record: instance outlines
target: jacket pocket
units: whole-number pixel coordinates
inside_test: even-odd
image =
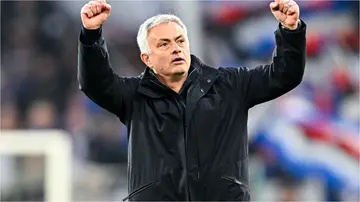
[[[125,201],[127,200],[130,199],[136,195],[149,188],[156,184],[156,183],[160,181],[155,181],[150,183],[149,183],[135,190],[122,200]]]
[[[221,176],[221,180],[222,179],[237,185],[241,187],[243,190],[243,195],[242,199],[243,201],[248,200],[250,200],[250,188],[244,183],[232,177],[226,176]]]

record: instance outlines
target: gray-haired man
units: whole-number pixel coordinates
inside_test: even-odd
[[[295,88],[302,80],[305,64],[306,26],[304,22],[299,20],[299,6],[293,1],[276,0],[270,4],[271,11],[280,23],[275,33],[276,46],[272,63],[254,68],[212,68],[203,63],[195,56],[191,54],[185,25],[174,15],[158,15],[148,19],[140,27],[137,39],[141,54],[140,58],[146,66],[144,73],[136,78],[120,77],[112,71],[105,42],[101,35],[101,27],[110,14],[111,6],[104,1],[91,1],[82,8],[81,13],[83,28],[80,34],[78,76],[81,90],[97,104],[119,117],[120,121],[128,127],[129,149],[128,175],[129,183],[129,196],[124,199],[139,201],[153,200],[158,201],[199,201],[222,200],[235,201],[250,200],[250,192],[248,184],[248,149],[247,126],[248,109],[256,105],[276,98]]]

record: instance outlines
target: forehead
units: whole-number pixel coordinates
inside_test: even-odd
[[[156,40],[163,38],[166,38],[171,39],[176,37],[180,35],[184,35],[185,37],[185,32],[183,28],[178,24],[175,22],[170,22],[168,23],[163,23],[155,26],[150,30],[148,35],[149,37],[149,39]]]

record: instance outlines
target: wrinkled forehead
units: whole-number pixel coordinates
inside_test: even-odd
[[[162,23],[151,28],[148,33],[148,39],[150,40],[154,40],[167,39],[172,40],[181,35],[185,37],[186,37],[186,35],[185,31],[180,25],[175,22],[165,22],[167,23]]]

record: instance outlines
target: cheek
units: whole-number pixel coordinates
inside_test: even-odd
[[[150,61],[151,61],[152,66],[159,67],[159,65],[163,64],[165,59],[165,57],[159,54],[154,55],[156,54],[154,54]]]
[[[159,72],[163,72],[167,70],[169,65],[169,57],[163,56],[158,56],[155,61],[154,59],[152,62],[153,67]]]
[[[161,56],[157,61],[157,65],[158,69],[159,69],[163,70],[167,65],[168,67],[169,59],[170,58],[163,56]]]
[[[183,52],[186,56],[186,58],[189,54],[190,56],[190,48],[188,47],[184,47],[183,50]]]

